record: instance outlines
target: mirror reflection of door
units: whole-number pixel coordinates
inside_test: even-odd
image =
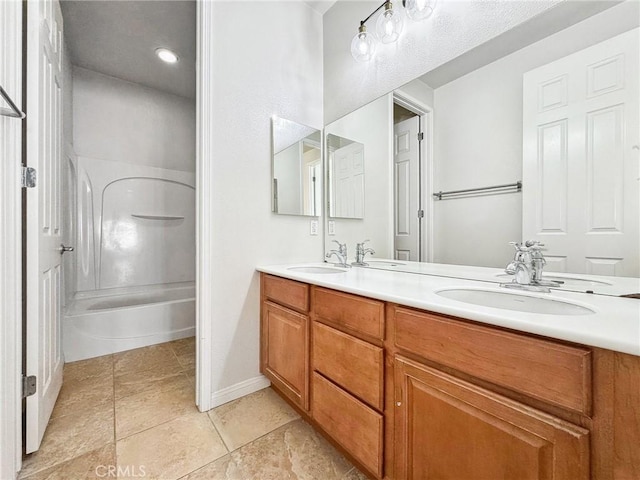
[[[524,75],[524,107],[523,118],[524,149],[523,180],[528,187],[523,194],[523,238],[539,240],[547,245],[547,270],[614,276],[638,276],[640,272],[639,214],[640,194],[637,155],[640,112],[638,62],[639,29],[635,29],[530,71]]]
[[[341,218],[364,218],[364,144],[330,134],[328,136],[330,171],[332,173],[331,188],[330,216]]]
[[[301,143],[302,153],[301,157],[303,166],[301,184],[302,182],[303,208],[303,215],[318,216],[321,205],[319,203],[320,196],[321,160],[321,152],[320,143],[306,138]]]
[[[322,175],[321,132],[316,129],[285,119],[274,117],[272,123],[272,212],[280,214],[310,216],[321,216]]]
[[[421,219],[419,214],[420,196],[420,151],[418,137],[420,126],[419,116],[398,104],[394,104],[394,156],[393,160],[394,214],[394,258],[398,260],[415,261],[421,261],[420,246]]]

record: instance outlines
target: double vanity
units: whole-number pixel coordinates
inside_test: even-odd
[[[378,260],[377,268],[341,268],[324,263],[258,267],[261,274],[261,369],[281,395],[372,478],[527,479],[640,479],[640,302],[635,299],[558,290],[542,293],[510,290],[480,279],[499,276],[499,270],[474,267],[467,272],[478,281],[453,277],[452,266],[415,266],[439,271],[440,275],[403,271],[393,271],[395,261]],[[590,283],[588,278],[573,281]]]

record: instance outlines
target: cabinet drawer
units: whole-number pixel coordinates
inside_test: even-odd
[[[382,476],[383,420],[382,416],[359,401],[315,372],[313,376],[312,405],[311,409],[314,420],[335,440],[340,444],[364,466],[381,478]]]
[[[354,332],[363,334],[376,339],[382,340],[384,336],[384,303],[379,301],[322,288],[313,287],[313,310],[317,317],[344,327]]]
[[[383,349],[373,345],[318,322],[313,322],[312,345],[312,368],[316,370],[371,406],[381,411],[383,410]]]
[[[512,390],[524,393],[538,399],[585,414],[591,414],[591,352],[587,349],[574,347],[450,319],[433,314],[395,307],[395,346],[443,365],[448,366]]]
[[[266,298],[274,301],[279,304],[284,305],[302,312],[307,312],[309,308],[309,286],[306,284],[278,277],[263,274],[262,280],[263,284],[263,293]]]

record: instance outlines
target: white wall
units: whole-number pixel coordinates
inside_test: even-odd
[[[77,155],[96,159],[116,161],[184,171],[195,171],[195,104],[193,100],[166,93],[78,67],[73,67],[73,100],[74,148]]]
[[[603,12],[436,89],[434,93],[434,191],[445,191],[512,183],[522,179],[522,79],[524,73],[589,46],[638,24],[638,3],[627,2]],[[522,240],[522,197],[520,193],[435,201],[434,206],[434,262],[503,267],[511,257],[512,248],[507,242]]]
[[[379,45],[374,59],[367,63],[356,63],[350,53],[350,44],[360,22],[379,6],[379,2],[340,0],[324,14],[324,120],[328,123],[458,56],[540,14],[561,2],[557,0],[542,1],[439,1],[434,14],[423,22],[407,22],[402,36],[397,43],[389,45]],[[370,23],[368,28],[373,29],[376,23]]]
[[[328,219],[335,222],[335,236],[328,236],[325,247],[327,251],[337,248],[332,239],[347,244],[350,262],[355,260],[356,244],[369,239],[367,246],[374,249],[377,257],[389,258],[389,252],[393,252],[392,221],[392,148],[392,97],[387,95],[372,102],[326,126],[325,134],[333,134],[363,144],[365,164],[364,171],[365,178],[364,195],[364,219],[350,219],[334,218]],[[329,261],[336,261],[335,257]]]
[[[319,129],[322,125],[322,17],[303,2],[257,2],[213,2],[212,42],[208,45],[213,59],[210,85],[213,89],[211,126],[209,133],[212,145],[212,157],[202,159],[211,166],[210,188],[217,199],[209,222],[214,236],[208,248],[212,256],[211,307],[212,401],[214,405],[231,395],[248,393],[237,386],[259,385],[259,310],[260,306],[259,281],[256,265],[321,260],[322,236],[309,236],[309,218],[279,215],[271,213],[271,160],[270,119],[273,114]]]

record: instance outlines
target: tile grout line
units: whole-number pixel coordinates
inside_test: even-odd
[[[230,447],[226,442],[224,437],[209,414],[209,411],[205,412],[203,412],[207,417],[212,425],[214,429],[220,438],[222,440],[223,444],[227,450],[228,454],[231,454],[233,450],[232,451]],[[215,410],[215,408],[210,410],[211,411]]]
[[[113,401],[113,433],[114,455],[112,459],[117,473],[118,463],[118,453],[116,433],[117,414],[116,409],[116,399],[115,376],[115,355],[112,354],[112,379]]]

